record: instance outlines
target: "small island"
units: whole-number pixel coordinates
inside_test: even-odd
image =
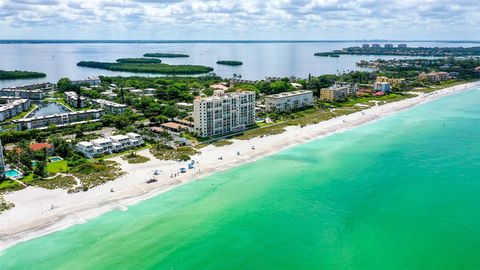
[[[222,65],[237,66],[243,65],[244,64],[240,61],[228,60],[219,60],[221,61],[217,61],[216,64]]]
[[[19,79],[25,79],[42,78],[47,76],[45,73],[29,71],[22,71],[16,70],[12,71],[0,70],[0,80]]]
[[[119,58],[121,59],[117,59],[116,62],[121,63],[137,63],[146,64],[161,63],[161,61],[160,59],[144,58]]]
[[[340,55],[336,53],[326,52],[323,52],[319,53],[315,53],[314,56],[330,57],[336,57],[336,58],[340,57]]]
[[[476,56],[480,56],[480,47],[409,47],[399,45],[398,47],[394,47],[393,44],[385,44],[383,47],[379,44],[374,44],[372,45],[366,44],[362,46],[350,47],[339,50],[334,50],[330,52],[319,52],[314,54],[315,56],[332,57],[337,57],[340,55],[368,55],[391,56],[403,56],[426,57],[455,57]]]
[[[112,71],[119,71],[137,73],[154,73],[172,75],[189,75],[209,73],[215,69],[206,66],[196,65],[172,65],[160,63],[112,63],[106,62],[86,61],[82,61],[78,63],[77,62],[77,66],[84,67],[104,69]]]
[[[189,55],[185,54],[166,53],[165,53],[146,53],[142,56],[146,57],[163,58],[186,58],[190,57]]]

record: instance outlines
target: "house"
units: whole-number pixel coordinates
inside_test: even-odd
[[[179,133],[183,131],[188,131],[189,129],[189,127],[178,123],[172,122],[167,122],[160,125],[163,129],[174,132]]]
[[[51,156],[52,155],[54,154],[54,148],[51,144],[47,143],[33,143],[35,144],[30,144],[29,147],[33,152],[40,151],[44,149],[46,150],[47,155]]]

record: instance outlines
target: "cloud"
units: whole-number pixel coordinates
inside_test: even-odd
[[[457,0],[453,3],[449,0],[279,0],[146,0],[0,0],[0,38],[101,38],[108,30],[108,36],[129,39],[188,39],[192,38],[217,39],[247,38],[254,39],[354,39],[365,38],[420,39],[480,39],[480,7],[477,0]]]

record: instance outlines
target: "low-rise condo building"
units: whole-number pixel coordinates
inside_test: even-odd
[[[376,78],[376,82],[387,82],[391,84],[389,85],[396,86],[402,84],[405,80],[406,79],[400,78],[390,78],[383,76],[377,76]]]
[[[71,82],[73,86],[74,85],[89,85],[90,87],[93,86],[97,86],[101,84],[101,81],[99,77],[88,77],[87,79],[79,80],[74,80]]]
[[[82,96],[78,97],[78,94],[75,92],[71,91],[63,93],[65,94],[65,101],[71,106],[75,108],[84,108],[88,106],[89,104],[88,100],[87,98]]]
[[[373,89],[376,91],[381,91],[386,93],[391,92],[390,82],[375,82],[373,86]]]
[[[47,94],[47,92],[42,90],[30,90],[26,89],[8,88],[4,88],[0,90],[0,96],[15,97],[33,100],[41,100],[45,98]]]
[[[102,99],[94,99],[96,100],[92,100],[92,104],[95,105],[96,105],[105,110],[106,113],[115,114],[121,114],[125,112],[128,106],[123,104],[121,104],[106,100]]]
[[[91,122],[99,121],[101,117],[104,113],[104,110],[100,109],[93,109],[91,110],[79,111],[57,114],[43,116],[24,118],[12,121],[16,126],[17,130],[44,129],[52,125],[59,126],[63,126]]]
[[[255,93],[251,91],[238,91],[240,92],[221,94],[214,96],[202,98],[197,98],[194,102],[194,109],[193,113],[194,123],[194,131],[201,137],[215,136],[243,130],[250,125],[255,124]]]
[[[138,147],[144,144],[144,140],[139,134],[135,133],[128,133],[125,135],[117,135],[111,136],[107,138],[101,138],[90,141],[83,141],[76,144],[75,149],[78,152],[84,155],[85,157],[90,158],[101,156],[107,154],[111,154],[115,152],[120,152],[129,149],[133,147]]]
[[[269,95],[265,97],[265,102],[266,110],[269,111],[281,112],[285,111],[294,110],[301,108],[307,107],[312,105],[313,101],[313,92],[308,90],[301,90],[297,91],[289,92],[278,93],[280,94]]]
[[[434,82],[449,80],[450,78],[449,74],[446,72],[431,72],[429,73],[421,73],[418,77],[419,80]]]
[[[6,98],[8,99],[2,99],[8,102],[7,103],[0,106],[0,122],[18,115],[24,111],[28,110],[29,109],[31,105],[31,101],[27,99],[10,99]]]
[[[347,97],[355,95],[355,94],[357,90],[357,86],[358,85],[349,83],[341,82],[336,82],[334,85],[328,88],[324,88],[320,90],[320,100],[325,101],[338,101],[346,99]]]

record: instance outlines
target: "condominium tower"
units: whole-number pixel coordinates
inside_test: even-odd
[[[229,93],[218,92],[214,96],[202,98],[197,98],[194,102],[194,109],[193,113],[194,123],[194,131],[201,137],[206,137],[213,136],[244,130],[246,127],[255,123],[255,93],[250,91],[239,91],[241,92]]]

